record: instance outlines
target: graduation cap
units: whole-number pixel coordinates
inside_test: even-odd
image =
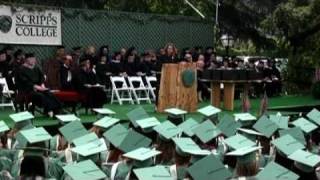
[[[265,116],[261,116],[258,121],[254,124],[253,128],[264,135],[265,137],[269,138],[277,131],[278,127],[278,125],[269,119],[268,118],[268,117],[264,115]]]
[[[132,124],[133,124],[133,125],[136,129],[138,126],[139,125],[135,122],[138,120],[144,119],[149,117],[149,116],[146,111],[145,111],[143,107],[139,106],[140,107],[136,108],[131,111],[127,113],[127,116]]]
[[[127,135],[128,133],[128,129],[121,125],[121,124],[117,124],[111,128],[102,135],[113,145],[113,146],[118,147]]]
[[[101,139],[97,139],[88,143],[77,146],[71,149],[74,152],[84,157],[86,157],[94,155],[107,150],[107,147],[103,138],[99,138]]]
[[[152,165],[153,163],[152,157],[154,157],[160,154],[161,154],[161,152],[154,149],[153,149],[142,147],[139,148],[124,154],[123,156],[131,159],[135,161],[134,162],[133,165],[136,167],[144,167]]]
[[[90,160],[87,160],[73,164],[70,164],[66,166],[63,167],[63,169],[72,179],[81,180],[86,180],[88,179],[93,180],[97,180],[106,178],[106,174],[102,171],[99,168],[95,163]]]
[[[29,144],[30,145],[37,143],[49,141],[52,137],[51,136],[43,127],[38,127],[40,128],[35,128],[23,130],[19,131],[18,136],[17,134],[17,139],[19,143],[19,147],[24,148]]]
[[[30,112],[26,111],[24,112],[22,112],[9,115],[9,116],[14,122],[16,127],[20,129],[29,124],[32,124],[31,119],[35,118],[34,117]]]
[[[219,122],[217,125],[217,126],[222,132],[225,136],[229,137],[234,135],[239,127],[241,127],[241,123],[240,122],[236,122],[233,117],[229,115],[225,115]]]
[[[192,137],[194,134],[193,128],[194,129],[200,124],[197,121],[192,118],[190,118],[178,125],[178,126],[181,130],[182,128],[183,133],[190,137]]]
[[[129,130],[127,134],[120,144],[119,144],[118,148],[122,151],[126,153],[136,149],[140,147],[147,147],[151,144],[152,140],[147,137],[133,130]]]
[[[254,141],[256,140],[258,136],[263,136],[263,134],[251,129],[243,128],[238,128],[238,132],[239,132],[246,137],[251,140]]]
[[[288,156],[297,150],[305,148],[303,144],[291,136],[292,135],[287,134],[285,135],[280,137],[272,141],[271,143],[276,146],[276,147],[279,151],[283,153],[287,156]]]
[[[200,180],[219,179],[227,179],[231,177],[233,175],[232,174],[222,163],[218,158],[213,155],[210,155],[200,160],[194,164],[190,167],[188,169],[189,174],[191,175],[194,180]]]
[[[268,180],[272,179],[277,180],[284,180],[286,179],[291,180],[295,180],[299,179],[299,176],[293,172],[286,168],[272,161],[273,162],[268,163],[268,165],[261,171],[256,175],[257,179],[262,180]]]
[[[240,121],[243,127],[244,126],[248,126],[254,123],[257,119],[257,118],[249,113],[238,113],[234,114],[234,116],[236,121]]]
[[[90,143],[91,142],[95,141],[99,139],[97,135],[93,132],[91,132],[91,133],[83,135],[83,136],[76,138],[71,142],[76,146],[78,146]]]
[[[65,123],[71,122],[74,121],[80,121],[80,118],[79,118],[73,114],[68,114],[66,115],[56,115],[56,117],[60,122]]]
[[[251,140],[240,134],[237,134],[235,135],[224,140],[224,141],[227,145],[233,149],[239,149],[245,147],[251,147],[256,145],[256,143]]]
[[[314,108],[314,109],[311,110],[306,116],[312,121],[318,125],[320,125],[320,111]]]
[[[187,111],[181,110],[183,109],[175,108],[167,108],[169,109],[165,109],[164,111],[169,114],[175,116],[179,116],[187,114]]]
[[[173,178],[165,166],[154,166],[152,167],[148,167],[144,168],[134,169],[133,171],[139,180],[173,180]]]
[[[319,166],[320,160],[320,156],[316,154],[308,152],[308,151],[303,150],[299,149],[288,156],[288,158],[295,161],[296,163],[296,167],[305,172],[310,172],[314,171],[314,169],[318,164]]]
[[[61,133],[66,139],[70,144],[75,138],[80,137],[88,133],[88,132],[85,128],[80,121],[73,121],[69,123],[60,128],[59,129],[59,130]]]
[[[221,133],[220,129],[215,126],[210,120],[208,120],[202,123],[193,130],[195,134],[203,143],[207,143],[208,142],[214,138],[220,135]]]
[[[167,141],[176,136],[180,133],[182,132],[182,130],[171,122],[170,121],[166,121],[153,128],[159,135],[159,136],[162,140]]]
[[[233,151],[226,154],[226,155],[231,156],[236,156],[237,158],[237,162],[241,164],[244,164],[249,163],[256,160],[257,159],[256,152],[262,148],[263,147],[254,146],[252,147],[249,146],[245,147],[239,148]]]
[[[114,118],[107,116],[104,117],[97,121],[92,124],[99,127],[100,127],[104,129],[107,129],[118,123],[120,120],[121,119]]]
[[[272,121],[277,124],[280,129],[288,129],[289,116],[275,115],[271,115],[270,114],[269,119]]]
[[[298,127],[295,127],[293,128],[281,130],[279,132],[280,136],[282,136],[288,134],[290,135],[297,140],[303,144],[306,145],[306,142],[303,131]]]
[[[148,132],[152,130],[153,128],[154,127],[160,124],[161,124],[159,120],[157,118],[153,117],[148,117],[150,118],[146,118],[139,120],[137,120],[136,123],[143,131]]]
[[[0,121],[0,135],[4,132],[9,130],[10,129],[7,124],[3,121]]]
[[[179,155],[183,156],[187,156],[196,151],[200,151],[202,149],[190,138],[173,138],[173,140],[176,145],[176,151]]]
[[[210,106],[207,106],[197,110],[198,112],[207,117],[209,117],[217,114],[221,112],[221,109],[217,108],[213,106],[209,105]]]
[[[302,117],[292,122],[293,125],[297,127],[301,128],[301,130],[307,134],[308,134],[315,130],[316,128],[317,130],[317,125],[316,125],[313,123],[309,121]]]
[[[93,111],[99,113],[97,114],[106,115],[112,115],[117,114],[115,112],[107,108],[94,108]]]

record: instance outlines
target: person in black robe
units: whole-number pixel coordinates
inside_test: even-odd
[[[100,60],[96,66],[95,71],[96,69],[97,80],[99,84],[104,85],[107,89],[110,88],[110,77],[112,74],[110,68],[110,62],[109,64],[107,56],[102,56],[101,55]]]
[[[98,108],[102,108],[104,104],[107,100],[107,98],[102,86],[98,84],[97,77],[93,70],[92,70],[89,58],[84,57],[80,62],[80,66],[78,70],[75,71],[73,77],[72,81],[75,88],[79,93],[85,96],[85,100],[82,102],[86,109],[91,108],[89,109]]]
[[[177,49],[173,43],[169,43],[164,47],[165,54],[161,54],[157,62],[157,66],[158,72],[161,72],[162,66],[163,64],[172,63],[178,63],[179,61],[177,54]],[[158,96],[160,87],[161,75],[160,73],[157,73],[156,78],[157,76],[157,83],[155,92],[156,96],[156,100],[155,102],[157,106],[158,100]]]
[[[9,60],[8,62],[7,57],[5,51],[1,50],[3,51],[0,51],[0,77],[7,77],[7,76],[9,72]]]
[[[111,61],[110,65],[110,69],[112,76],[121,76],[124,72],[123,66],[123,62],[121,61],[122,57],[120,53],[121,52],[115,52]]]
[[[61,89],[64,90],[71,90],[73,89],[72,82],[72,75],[71,66],[73,63],[73,59],[71,55],[67,55],[63,57],[63,62],[60,69],[60,77]]]
[[[59,113],[60,107],[61,109],[61,104],[49,90],[44,84],[44,75],[38,66],[36,66],[36,60],[35,56],[31,53],[30,54],[26,54],[26,58],[24,64],[20,67],[15,76],[16,83],[17,87],[19,93],[25,94],[27,97],[31,97],[31,102],[36,106],[44,108],[44,113],[48,114],[52,118],[55,113]]]

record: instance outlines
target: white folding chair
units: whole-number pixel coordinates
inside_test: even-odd
[[[148,88],[146,87],[145,86],[141,77],[139,76],[131,76],[133,77],[128,77],[128,79],[130,87],[132,90],[133,95],[138,104],[140,104],[141,101],[146,101],[151,104],[151,100],[150,100]],[[137,87],[134,86],[136,85]]]
[[[14,91],[9,90],[7,82],[5,78],[0,78],[0,86],[2,86],[2,93],[1,98],[0,107],[12,107],[13,110],[15,110],[15,108],[12,98],[12,94],[14,94]]]
[[[128,86],[124,77],[118,76],[111,76],[110,79],[112,86],[111,103],[111,104],[116,101],[120,104],[121,105],[122,105],[124,101],[128,101],[132,104],[134,104],[134,102],[132,98],[131,93],[132,89]],[[120,87],[117,87],[117,84],[121,84]],[[127,95],[125,98],[124,95],[127,94]],[[116,100],[115,99],[116,97]]]
[[[152,83],[156,83],[157,79],[155,76],[146,76],[146,86],[148,89],[149,93],[151,96],[153,101],[157,100],[156,99],[156,97],[155,93],[156,87],[153,86]]]

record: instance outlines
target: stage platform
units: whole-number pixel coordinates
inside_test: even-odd
[[[310,95],[299,95],[295,96],[287,96],[268,98],[268,108],[271,113],[275,113],[279,111],[292,112],[294,113],[299,112],[306,112],[314,107],[320,107],[320,100],[316,100]],[[114,116],[124,121],[127,121],[126,113],[140,105],[128,105],[106,104],[105,107],[110,109],[118,113]],[[33,121],[35,126],[57,126],[59,122],[55,119],[46,117],[36,112],[36,117]],[[154,104],[142,104],[141,106],[145,109],[150,116],[155,116],[161,121],[165,120],[167,116],[166,114],[160,113],[155,112],[155,108]],[[78,115],[83,123],[89,125],[96,120],[96,115],[91,113],[85,114],[84,110],[78,110]],[[12,122],[9,117],[9,114],[14,113],[11,109],[6,108],[4,109],[0,109],[0,120],[4,120],[12,127]],[[257,115],[259,111],[260,107],[261,99],[250,99],[251,105],[251,111],[250,111],[253,115]],[[235,107],[234,111],[223,111],[220,115],[226,113],[230,114],[234,113],[241,112],[241,100],[235,100]],[[187,115],[187,118],[191,117],[197,120],[200,120],[204,117],[198,113],[191,113]],[[209,101],[198,104],[198,108],[204,107],[210,103]]]

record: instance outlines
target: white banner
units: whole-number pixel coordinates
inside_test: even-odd
[[[0,5],[0,43],[13,44],[23,44],[46,45],[62,45],[61,28],[61,14],[60,10],[30,10],[25,8],[19,7],[11,8],[10,6]]]

